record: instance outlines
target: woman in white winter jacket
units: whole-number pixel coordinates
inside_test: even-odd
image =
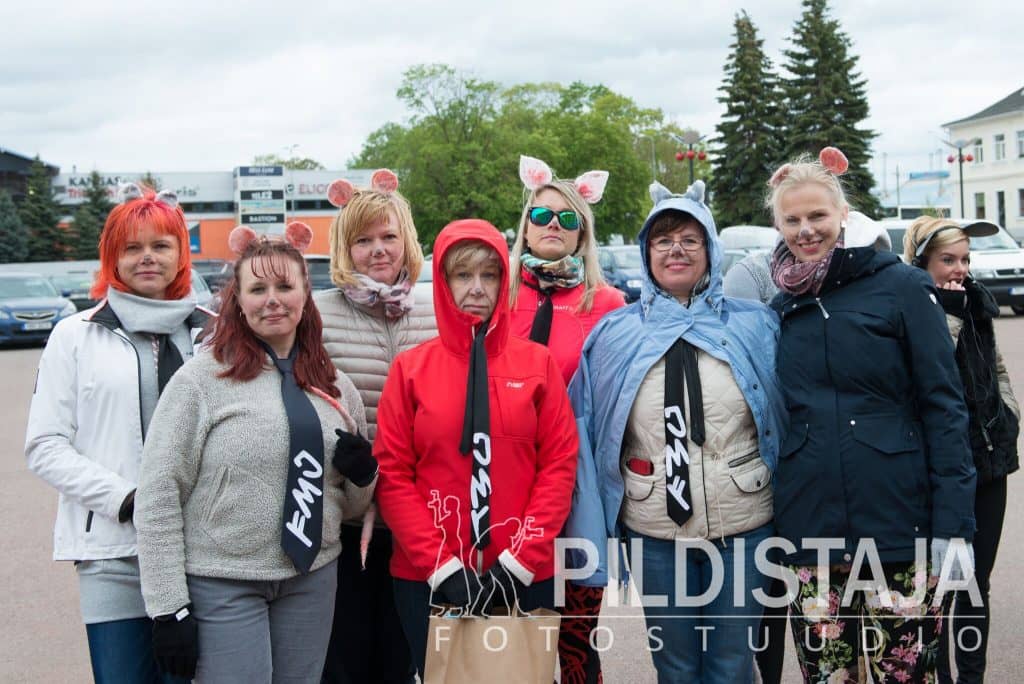
[[[157,194],[130,184],[124,190],[125,201],[109,213],[99,245],[101,267],[91,294],[101,299],[98,306],[58,322],[42,355],[28,423],[25,451],[30,469],[58,490],[59,502],[54,534],[54,560],[74,561],[79,579],[81,611],[86,630],[95,682],[168,682],[177,680],[159,674],[152,652],[150,622],[147,618],[140,589],[133,510],[144,438],[161,390],[180,365],[192,356],[194,339],[212,313],[197,308],[189,286],[191,274],[187,226],[174,194],[166,191]]]

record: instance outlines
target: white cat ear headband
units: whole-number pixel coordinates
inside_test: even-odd
[[[519,175],[525,187],[531,192],[552,182],[554,178],[553,174],[549,166],[541,160],[527,156],[521,154],[520,158]],[[572,182],[576,189],[588,204],[595,204],[602,199],[609,175],[607,171],[592,170],[581,175]]]
[[[268,241],[273,238],[257,234],[253,229],[246,225],[240,225],[233,229],[229,235],[228,243],[230,250],[240,258],[252,242],[259,240]],[[301,253],[305,252],[311,244],[313,237],[313,230],[308,224],[294,220],[288,224],[283,237],[286,242],[291,245]]]
[[[356,193],[356,189],[351,182],[345,179],[339,179],[332,182],[328,188],[327,195],[328,201],[336,207],[342,208],[348,204]],[[389,169],[380,169],[371,174],[371,189],[382,194],[391,194],[397,190],[399,183],[397,175]]]
[[[144,193],[138,184],[130,182],[126,182],[119,185],[117,193],[118,203],[123,203],[144,197]],[[176,193],[171,190],[162,190],[155,194],[154,199],[168,206],[173,209],[178,207],[178,199]]]

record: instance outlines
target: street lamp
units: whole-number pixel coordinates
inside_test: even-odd
[[[961,211],[960,216],[966,218],[965,207],[963,173],[963,161],[972,162],[974,159],[973,155],[969,153],[965,155],[962,150],[969,145],[976,145],[981,143],[980,137],[968,140],[962,138],[952,142],[946,141],[942,141],[948,146],[957,150],[957,155],[950,154],[947,158],[947,162],[951,163],[958,161],[959,184]]]
[[[676,153],[676,157],[677,161],[682,161],[685,157],[688,161],[689,173],[689,186],[694,182],[694,159],[696,158],[702,161],[706,159],[707,155],[704,150],[695,151],[694,146],[700,143],[707,136],[702,136],[695,130],[690,129],[686,131],[682,136],[675,134],[670,134],[671,138],[680,144],[687,145],[688,150],[684,153],[680,151]]]

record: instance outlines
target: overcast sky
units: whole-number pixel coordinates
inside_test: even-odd
[[[256,153],[294,153],[318,159],[329,168],[342,168],[374,128],[407,115],[394,95],[405,69],[417,63],[442,62],[504,84],[544,81],[602,83],[648,107],[658,107],[679,124],[711,133],[723,108],[716,100],[736,12],[745,8],[758,28],[770,58],[778,65],[800,11],[799,0],[631,2],[613,1],[421,2],[210,2],[178,1],[150,9],[138,1],[0,2],[0,147],[40,157],[66,171],[222,171],[250,162]],[[1024,86],[1024,3],[1001,0],[935,0],[929,3],[894,0],[832,0],[831,9],[852,41],[867,86],[871,115],[866,125],[879,132],[872,169],[880,177],[882,152],[887,153],[890,180],[899,162],[902,171],[928,169],[929,155],[941,147],[942,123],[970,115]]]

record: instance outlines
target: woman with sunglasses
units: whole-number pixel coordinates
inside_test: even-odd
[[[601,199],[608,175],[605,171],[591,171],[572,181],[555,179],[551,170],[542,160],[521,156],[519,174],[528,194],[512,251],[512,263],[520,266],[512,270],[510,292],[512,334],[549,346],[567,385],[577,368],[583,343],[592,328],[604,314],[624,305],[623,293],[605,283],[599,266],[594,217],[589,205]],[[599,655],[591,646],[590,629],[596,626],[604,589],[568,583],[559,640],[559,655],[563,684],[598,682],[601,675]]]
[[[753,594],[769,582],[753,561],[758,545],[772,534],[771,474],[776,462],[784,412],[774,370],[778,320],[762,303],[722,296],[721,249],[713,217],[703,201],[703,183],[699,181],[683,195],[674,195],[656,183],[650,186],[655,204],[639,235],[643,274],[640,300],[605,316],[587,339],[569,392],[581,435],[576,487],[565,536],[589,540],[598,551],[597,572],[580,582],[600,587],[608,581],[608,540],[628,536],[632,576],[642,597],[654,664],[661,682],[751,683],[754,657],[748,643],[762,643],[757,631],[761,613]],[[580,558],[572,557],[571,566],[581,568]]]
[[[990,292],[970,276],[970,238],[989,236],[999,231],[996,225],[983,221],[961,227],[957,222],[944,218],[920,217],[908,227],[904,247],[904,261],[927,271],[935,284],[956,349],[956,360],[968,410],[970,444],[977,476],[974,511],[977,528],[974,539],[975,573],[982,605],[973,605],[966,592],[958,592],[949,603],[957,603],[952,631],[942,630],[940,638],[938,672],[940,682],[952,682],[948,654],[949,633],[953,634],[958,682],[982,682],[984,677],[990,616],[989,603],[990,579],[1001,535],[1007,500],[1007,476],[1019,469],[1017,444],[1020,413],[1001,354],[996,343],[993,319],[999,315],[999,308]],[[977,641],[977,648],[963,648]]]

